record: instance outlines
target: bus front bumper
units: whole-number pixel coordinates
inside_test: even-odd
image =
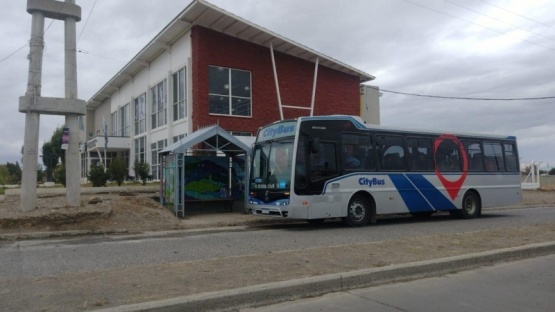
[[[250,207],[248,210],[250,214],[255,215],[274,217],[288,217],[289,212],[280,208],[274,207]]]

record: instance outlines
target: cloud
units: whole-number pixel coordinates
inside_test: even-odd
[[[555,64],[555,29],[550,26],[555,24],[555,3],[546,0],[530,2],[511,0],[495,1],[493,6],[483,1],[389,0],[338,2],[334,0],[247,0],[243,1],[211,0],[214,4],[234,14],[317,51],[376,76],[376,80],[370,83],[386,90],[459,97],[513,98],[555,96],[551,63]],[[382,124],[393,126],[460,132],[480,132],[519,136],[521,157],[555,163],[554,125],[555,99],[536,101],[472,101],[437,99],[400,95],[385,92],[381,98]],[[188,1],[168,0],[161,2],[141,0],[97,1],[92,13],[93,1],[76,1],[82,8],[82,21],[77,25],[79,98],[87,100],[118,71],[180,12],[188,5]],[[23,139],[24,115],[17,111],[18,99],[26,91],[28,64],[28,46],[0,64],[0,92],[3,100],[0,104],[4,112],[0,126],[0,163],[18,160]],[[1,33],[0,59],[27,44],[30,37],[31,16],[25,12],[25,1],[5,1],[0,21]],[[46,33],[46,47],[44,55],[43,96],[63,96],[63,22],[55,21]],[[40,144],[49,138],[56,127],[63,124],[63,117],[49,116],[41,119]],[[516,12],[526,19],[508,11]]]

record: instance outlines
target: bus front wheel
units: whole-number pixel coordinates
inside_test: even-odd
[[[357,227],[364,226],[368,221],[370,217],[371,213],[370,204],[368,200],[364,196],[358,195],[354,195],[349,202],[348,207],[347,216],[343,219],[345,223],[349,226],[353,227]]]

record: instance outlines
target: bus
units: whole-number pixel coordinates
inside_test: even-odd
[[[314,223],[320,223],[327,219],[340,218],[348,225],[354,227],[376,222],[377,215],[407,213],[417,217],[425,217],[444,210],[457,217],[467,219],[479,217],[484,207],[511,205],[521,201],[520,171],[516,137],[469,134],[459,134],[395,129],[365,124],[360,117],[343,115],[326,116],[313,116],[275,122],[259,129],[253,148],[249,172],[247,210],[250,214],[290,219],[302,219]]]

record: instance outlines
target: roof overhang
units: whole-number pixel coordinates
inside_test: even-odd
[[[231,156],[243,154],[249,154],[251,150],[251,147],[241,140],[232,135],[227,131],[217,125],[203,128],[196,131],[190,135],[168,146],[160,151],[159,154],[166,154],[170,153],[179,154],[186,154],[189,149],[200,143],[204,143],[209,146],[212,151],[219,151]]]
[[[375,79],[375,77],[304,46],[272,32],[242,18],[232,14],[204,0],[194,0],[140,51],[110,80],[87,102],[87,108],[95,109],[105,100],[141,70],[148,66],[149,62],[165,51],[177,40],[194,26],[199,25],[261,46],[268,47],[272,46],[273,50],[315,63],[317,58],[320,65],[358,77],[361,83]]]

